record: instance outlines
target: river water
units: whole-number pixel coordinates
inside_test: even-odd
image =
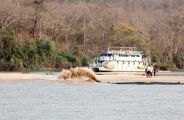
[[[14,80],[2,80],[0,83],[0,120],[184,120],[184,85],[123,85],[95,83],[65,83],[57,81],[41,80],[20,80],[22,81]]]

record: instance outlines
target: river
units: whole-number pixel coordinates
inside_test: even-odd
[[[184,120],[184,85],[120,85],[103,83],[86,83],[64,82],[44,80],[2,80],[0,83],[0,120]]]

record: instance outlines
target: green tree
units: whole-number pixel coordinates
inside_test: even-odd
[[[111,45],[114,46],[118,46],[131,47],[135,47],[146,52],[150,51],[149,45],[144,38],[140,36],[137,32],[136,28],[135,28],[131,26],[126,23],[122,22],[122,23],[117,24],[117,26],[115,26],[111,37]],[[150,53],[145,53],[148,54]]]

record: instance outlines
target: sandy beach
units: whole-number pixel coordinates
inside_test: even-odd
[[[182,78],[183,77],[171,76],[155,76],[154,78],[154,76],[150,78],[145,77],[147,76],[139,75],[129,75],[121,74],[123,75],[119,74],[121,75],[98,75],[98,77],[100,81],[113,82],[121,82],[119,81],[126,82],[177,82],[184,83],[184,77]]]
[[[123,73],[125,74],[111,74],[97,75],[97,78],[102,82],[109,82],[113,83],[120,82],[177,82],[184,83],[184,76],[154,76],[156,77],[147,78],[142,74],[127,74]],[[32,80],[36,79],[45,80],[59,80],[59,74],[52,74],[36,73],[4,73],[0,73],[0,80]],[[84,81],[87,79],[83,79],[82,78],[78,79],[75,79],[75,81]],[[72,81],[71,79],[70,81]]]
[[[23,73],[0,73],[0,80],[25,80],[36,79],[51,80],[58,80],[59,76],[58,78],[58,75],[50,75],[38,73],[25,73],[27,74]]]

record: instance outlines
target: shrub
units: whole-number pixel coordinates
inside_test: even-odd
[[[181,54],[175,54],[174,56],[174,60],[173,60],[176,65],[176,67],[180,69],[184,69],[184,54],[180,53]]]
[[[89,58],[87,56],[83,56],[83,58],[81,60],[82,66],[89,66]]]
[[[168,67],[165,65],[159,65],[159,69],[162,70],[166,71],[167,69],[168,71]]]
[[[88,64],[89,58],[85,55],[77,48],[76,48],[71,51],[61,51],[61,53],[57,47],[56,47],[54,42],[47,39],[36,40],[32,39],[22,41],[16,40],[16,36],[14,32],[10,31],[0,31],[0,70],[17,70],[21,71],[30,70],[48,69],[52,68],[57,69],[74,67],[79,66],[87,66]]]

